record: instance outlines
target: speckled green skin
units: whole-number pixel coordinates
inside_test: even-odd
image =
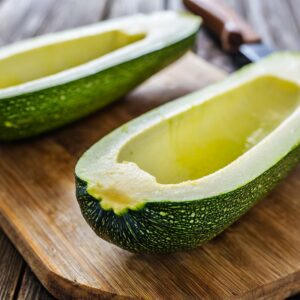
[[[87,77],[76,80],[65,84],[10,98],[0,99],[0,140],[15,140],[33,136],[59,127],[89,114],[101,108],[124,95],[151,76],[180,57],[193,45],[195,36],[193,35],[172,45],[128,61]]]
[[[211,198],[181,202],[171,201],[147,202],[144,207],[138,210],[129,210],[121,216],[116,215],[112,210],[106,211],[101,208],[101,202],[89,195],[86,189],[86,184],[83,180],[79,179],[80,174],[76,175],[77,197],[83,215],[88,223],[99,236],[106,240],[132,252],[157,253],[163,253],[194,248],[213,238],[238,219],[249,209],[268,193],[279,181],[285,177],[288,173],[300,160],[300,147],[298,146],[274,166],[257,178],[244,186],[231,192]]]

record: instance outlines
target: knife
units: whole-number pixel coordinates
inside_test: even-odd
[[[186,7],[192,12],[202,17],[205,26],[217,36],[221,43],[221,47],[228,53],[232,54],[236,60],[235,62],[240,66],[244,65],[251,62],[255,62],[275,51],[274,49],[264,43],[258,34],[249,25],[221,0],[183,0]]]

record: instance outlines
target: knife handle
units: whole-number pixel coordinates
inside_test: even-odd
[[[240,17],[229,7],[220,0],[182,0],[187,8],[194,13],[202,17],[205,25],[220,39],[222,47],[225,51],[232,52],[236,52],[241,44],[257,43],[261,41],[261,39],[247,23]]]

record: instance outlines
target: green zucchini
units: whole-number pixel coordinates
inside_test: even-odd
[[[288,53],[275,54],[257,63],[246,67],[221,82],[155,109],[119,128],[102,139],[88,150],[81,158],[76,167],[76,185],[77,197],[84,217],[99,236],[125,249],[135,252],[169,252],[193,248],[210,240],[234,222],[262,198],[300,161],[300,53]]]
[[[3,48],[0,55],[0,140],[15,140],[34,136],[61,126],[87,115],[119,98],[155,73],[180,57],[193,45],[194,39],[200,23],[199,19],[191,15],[172,12],[161,12],[150,15],[138,15],[104,22],[73,30],[40,37]]]

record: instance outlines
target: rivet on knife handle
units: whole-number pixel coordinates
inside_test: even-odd
[[[251,27],[230,8],[221,1],[219,0],[183,0],[186,7],[194,13],[201,16],[204,20],[204,24],[213,32],[215,33],[220,40],[223,49],[229,52],[236,52],[241,44],[256,43],[261,41],[260,37],[253,31]]]

